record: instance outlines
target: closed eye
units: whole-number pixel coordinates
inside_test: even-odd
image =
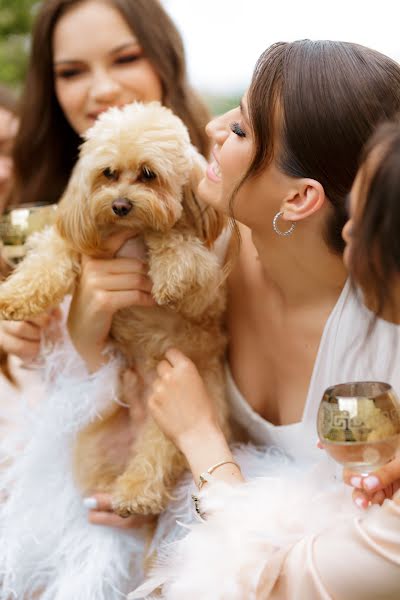
[[[233,133],[240,137],[246,137],[246,133],[245,132],[241,127],[238,122],[234,122],[230,124],[230,128]]]

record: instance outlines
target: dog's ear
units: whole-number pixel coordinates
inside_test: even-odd
[[[56,226],[60,235],[68,244],[72,249],[82,254],[94,255],[98,249],[100,244],[100,237],[93,217],[91,213],[90,199],[91,187],[89,177],[91,170],[83,155],[78,161],[74,168],[66,189],[58,206]]]
[[[206,165],[205,159],[193,148],[193,164],[190,176],[189,181],[184,187],[183,192],[183,201],[182,203],[184,211],[192,226],[194,227],[199,238],[203,240],[207,247],[211,247],[222,232],[226,223],[225,217],[213,208],[205,204],[198,198],[197,191],[199,183],[204,176]]]

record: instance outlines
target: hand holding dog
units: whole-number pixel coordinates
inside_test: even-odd
[[[0,321],[0,347],[5,353],[14,355],[21,359],[24,363],[28,364],[36,360],[39,354],[40,350],[41,339],[44,332],[54,321],[59,321],[61,314],[59,308],[45,313],[37,317],[32,318],[28,321]]]
[[[151,295],[152,283],[147,274],[147,267],[146,263],[135,258],[121,257],[113,258],[130,236],[130,231],[110,237],[105,247],[105,258],[93,258],[82,257],[82,273],[72,301],[68,321],[69,334],[75,347],[84,360],[91,371],[96,371],[104,362],[105,358],[103,352],[107,343],[113,316],[119,310],[133,305],[144,306],[153,306],[155,302]]]
[[[232,454],[226,439],[219,424],[215,404],[209,396],[203,381],[194,363],[177,349],[170,348],[166,353],[165,358],[157,366],[158,378],[154,381],[152,391],[148,401],[148,406],[150,413],[166,436],[170,438],[185,456],[189,464],[195,481],[199,481],[199,476],[212,465],[222,461],[233,461]],[[235,483],[243,480],[239,470],[234,466],[227,464],[219,470],[218,477],[228,482]]]

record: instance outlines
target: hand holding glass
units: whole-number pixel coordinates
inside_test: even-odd
[[[334,460],[350,470],[366,475],[384,465],[395,457],[400,441],[400,401],[389,384],[380,382],[369,381],[339,384],[331,387],[325,391],[319,408],[317,425],[319,438],[325,449]]]

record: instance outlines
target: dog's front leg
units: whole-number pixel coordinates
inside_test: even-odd
[[[52,226],[31,237],[28,243],[28,252],[24,259],[0,287],[0,318],[8,320],[22,320],[41,314],[50,308],[58,305],[68,292],[72,291],[78,268],[78,262],[77,255],[74,255]]]
[[[149,252],[149,273],[153,283],[152,294],[159,305],[168,306],[190,317],[198,318],[213,303],[217,297],[222,297],[221,286],[223,275],[217,256],[204,245],[201,240],[189,233],[174,230],[165,234],[152,233],[146,235],[146,242]]]

